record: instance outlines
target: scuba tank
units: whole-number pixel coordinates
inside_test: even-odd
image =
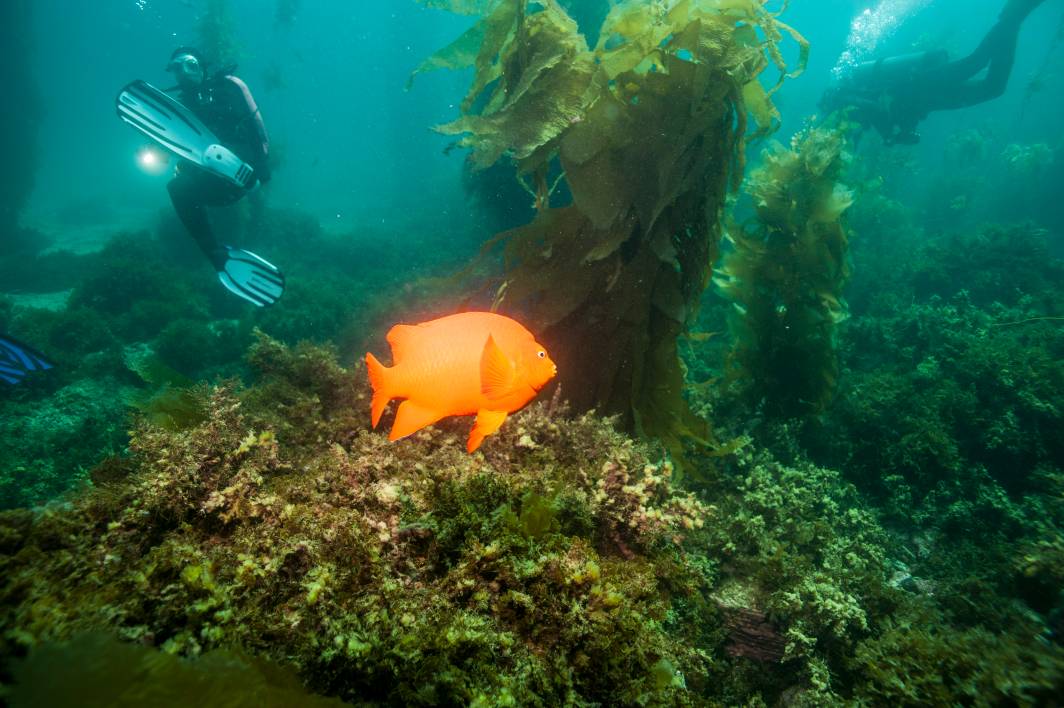
[[[916,79],[925,72],[939,68],[949,62],[949,52],[939,49],[882,58],[857,64],[846,79],[847,83],[859,90],[868,90],[910,81]]]

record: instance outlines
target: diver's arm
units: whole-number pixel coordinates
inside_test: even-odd
[[[269,140],[261,114],[247,85],[236,76],[226,76],[224,80],[226,101],[235,126],[236,138],[242,154],[247,156],[247,160],[255,171],[255,175],[261,183],[267,183],[271,178],[269,162]]]

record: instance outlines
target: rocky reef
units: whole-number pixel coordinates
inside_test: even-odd
[[[713,566],[687,548],[711,514],[708,507],[670,485],[671,466],[652,462],[646,451],[614,432],[608,423],[591,417],[572,419],[542,402],[510,423],[482,455],[468,456],[457,442],[462,431],[445,427],[393,444],[365,429],[369,396],[361,377],[343,371],[326,351],[308,346],[291,349],[262,336],[248,355],[260,381],[244,391],[225,386],[197,390],[204,415],[196,425],[159,427],[143,420],[132,433],[131,457],[104,462],[110,480],[61,507],[3,515],[5,655],[42,641],[100,630],[186,656],[232,646],[296,667],[312,688],[358,703],[448,704],[580,700],[591,702],[684,696],[707,683],[718,609],[707,599]]]
[[[4,629],[0,654],[15,661],[5,683],[101,642],[118,659],[126,649],[98,638],[101,634],[191,659],[160,672],[194,672],[197,661],[218,662],[233,651],[251,674],[295,671],[309,689],[358,705],[597,705],[699,705],[754,700],[813,706],[850,699],[910,698],[947,657],[966,674],[938,689],[945,695],[1025,700],[1052,694],[1064,676],[1064,651],[977,626],[963,632],[960,652],[942,614],[945,599],[914,580],[897,578],[898,545],[840,474],[807,463],[783,464],[745,440],[699,498],[675,484],[673,467],[653,448],[634,442],[594,415],[573,416],[556,400],[538,402],[516,416],[475,456],[463,451],[466,420],[440,424],[394,444],[366,428],[369,394],[362,372],[342,369],[330,350],[306,344],[291,348],[259,333],[246,358],[254,383],[197,387],[189,393],[200,414],[157,424],[143,416],[131,432],[130,455],[106,460],[94,470],[95,487],[59,505],[0,513],[0,604]]]

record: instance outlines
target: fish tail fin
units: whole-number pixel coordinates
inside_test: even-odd
[[[385,408],[392,397],[389,391],[388,382],[388,373],[389,369],[376,359],[372,353],[367,353],[365,358],[370,383],[373,390],[371,405],[371,421],[373,429],[377,426]]]

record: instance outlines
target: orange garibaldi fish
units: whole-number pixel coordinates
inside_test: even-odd
[[[476,414],[476,421],[466,445],[470,454],[479,447],[485,437],[497,431],[508,415],[525,406],[556,373],[556,367],[546,351],[522,325],[507,317],[487,312],[465,312],[415,325],[396,324],[387,335],[393,358],[393,367],[385,367],[370,353],[366,354],[369,379],[374,392],[371,406],[372,426],[376,427],[387,404],[393,398],[405,399],[399,406],[389,439],[393,441],[411,434],[447,416]]]

